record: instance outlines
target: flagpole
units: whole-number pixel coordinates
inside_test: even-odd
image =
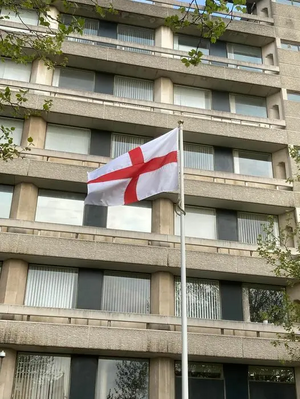
[[[186,294],[186,259],[185,236],[185,210],[184,187],[184,162],[183,139],[183,122],[181,119],[178,123],[179,133],[179,153],[180,175],[180,192],[179,196],[180,214],[180,238],[181,260],[181,319],[182,341],[182,358],[181,362],[182,380],[182,399],[189,399],[188,380],[188,348],[187,325],[187,317]]]

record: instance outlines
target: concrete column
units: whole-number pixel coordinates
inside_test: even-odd
[[[295,375],[296,391],[296,398],[299,399],[300,399],[300,367],[295,367]]]
[[[272,156],[273,173],[275,178],[282,179],[286,179],[290,177],[292,177],[291,166],[290,158],[289,156],[288,149],[287,147],[285,148],[273,153]]]
[[[53,75],[54,70],[47,67],[42,60],[35,60],[32,65],[32,70],[30,83],[36,83],[44,85],[48,85],[50,86],[52,85],[52,81]]]
[[[49,16],[50,29],[51,28],[57,29],[58,27],[58,20],[59,12],[56,7],[50,6],[49,9],[48,13],[47,13]]]
[[[174,207],[173,202],[168,199],[161,198],[153,201],[152,204],[152,232],[159,234],[174,234]]]
[[[10,259],[3,262],[1,274],[0,285],[0,303],[10,304],[23,305],[24,301],[28,269],[28,263],[22,260],[18,259]]]
[[[174,360],[169,358],[154,358],[150,360],[150,374],[149,395],[149,399],[175,399],[175,379],[174,364]]]
[[[294,230],[296,226],[295,216],[295,212],[286,212],[286,213],[279,215],[278,218],[279,230],[283,230],[288,235],[290,235]],[[288,247],[294,247],[296,243],[295,242],[295,238],[297,238],[292,236],[288,238],[287,243],[286,243]]]
[[[5,349],[6,355],[1,364],[1,359],[0,362],[0,398],[6,399],[10,399],[12,396],[13,385],[15,372],[16,362],[16,351],[9,349],[3,348],[4,351]],[[0,350],[2,350],[1,346]]]
[[[10,218],[15,219],[30,220],[34,221],[35,217],[38,195],[38,188],[34,185],[30,183],[20,183],[15,186],[12,200],[12,204],[11,209]]]
[[[35,116],[31,116],[24,122],[24,126],[22,140],[21,146],[26,146],[27,144],[27,140],[30,136],[33,140],[33,143],[35,148],[44,148],[46,135],[47,124],[43,118],[41,117]]]
[[[163,77],[156,79],[154,83],[154,101],[156,102],[172,104],[174,103],[174,93],[173,82],[168,78]]]
[[[279,92],[267,97],[267,104],[268,118],[271,119],[284,119],[283,103],[281,94],[282,93]]]
[[[160,47],[166,48],[173,49],[174,43],[174,37],[173,32],[169,27],[165,26],[160,26],[162,27],[157,28],[155,32],[155,46]]]
[[[151,313],[153,314],[170,316],[174,316],[175,312],[175,288],[174,277],[171,273],[167,272],[156,272],[151,274]]]

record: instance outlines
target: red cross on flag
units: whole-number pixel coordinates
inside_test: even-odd
[[[100,205],[107,206],[128,204],[139,201],[162,192],[171,192],[178,189],[178,163],[177,159],[178,147],[178,130],[177,128],[161,136],[114,159],[106,165],[93,171],[88,174],[88,194],[84,204]]]

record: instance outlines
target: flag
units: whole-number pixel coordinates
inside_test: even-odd
[[[178,189],[178,130],[177,128],[161,136],[114,159],[104,166],[88,173],[88,194],[85,200],[85,204],[109,206],[116,205],[130,204],[144,199],[161,192],[171,192]]]

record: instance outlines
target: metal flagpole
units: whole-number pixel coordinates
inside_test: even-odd
[[[187,325],[187,317],[186,294],[186,264],[185,231],[185,210],[184,187],[184,162],[183,139],[183,122],[181,119],[178,123],[179,131],[179,152],[180,174],[180,192],[179,199],[180,213],[180,233],[181,263],[181,318],[182,340],[182,358],[181,362],[182,380],[182,399],[189,399],[188,380],[188,348]]]

